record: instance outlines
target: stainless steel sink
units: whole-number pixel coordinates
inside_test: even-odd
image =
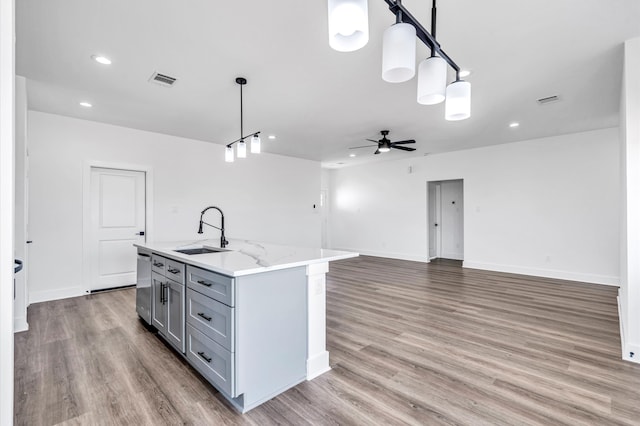
[[[185,249],[173,250],[175,251],[184,254],[191,255],[204,254],[211,253],[224,252],[229,251],[229,250],[217,248],[213,248],[199,247],[200,248],[195,248]]]

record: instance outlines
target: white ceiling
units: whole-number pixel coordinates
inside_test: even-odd
[[[28,100],[30,109],[223,144],[239,138],[239,89],[234,77],[243,76],[249,80],[244,89],[245,133],[257,130],[278,136],[274,142],[263,138],[263,151],[319,161],[329,167],[463,149],[614,126],[618,124],[623,41],[640,35],[640,0],[439,0],[437,37],[443,48],[462,68],[472,69],[472,118],[457,122],[444,121],[444,105],[425,106],[415,103],[416,80],[394,85],[381,80],[381,36],[394,19],[383,0],[369,0],[370,41],[363,49],[350,53],[334,52],[328,45],[326,0],[235,0],[231,1],[195,0],[184,2],[161,0],[17,0],[17,73],[28,78]],[[418,150],[412,153],[397,151],[374,156],[373,149],[355,150],[359,157],[349,159],[348,147],[366,144],[365,138],[376,138],[380,129],[391,129],[390,140],[415,139]],[[402,3],[429,29],[430,1],[406,0]],[[179,78],[174,87],[166,88],[147,82],[154,70]],[[561,102],[540,107],[535,99],[558,94]],[[89,58],[98,53],[112,58],[112,66],[101,66]],[[95,106],[88,110],[77,104],[85,99]],[[426,48],[419,43],[418,59],[428,54]],[[510,121],[520,121],[519,129],[508,128]]]

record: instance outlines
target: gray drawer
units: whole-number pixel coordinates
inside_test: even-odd
[[[185,285],[185,264],[170,259],[166,259],[166,265],[165,276],[170,279],[176,282]]]
[[[152,271],[156,272],[162,275],[166,275],[165,274],[167,259],[163,257],[156,254],[152,254],[152,258],[151,263],[152,267]]]
[[[187,323],[191,325],[222,346],[232,352],[234,352],[233,338],[234,322],[234,309],[211,298],[190,289],[187,289]]]
[[[192,366],[198,370],[207,380],[220,390],[235,398],[234,361],[233,354],[188,324],[187,327],[187,356]]]
[[[187,268],[187,286],[192,289],[232,307],[235,305],[234,294],[234,279],[230,277],[188,265]]]

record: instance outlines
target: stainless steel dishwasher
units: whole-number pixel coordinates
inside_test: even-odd
[[[136,301],[136,310],[138,314],[147,324],[151,324],[151,252],[138,248],[137,265]]]

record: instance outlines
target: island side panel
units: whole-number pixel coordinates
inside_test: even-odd
[[[306,267],[307,283],[308,328],[308,347],[307,370],[307,380],[311,380],[330,370],[329,359],[329,353],[326,349],[326,274],[329,269],[328,262],[311,264]]]
[[[287,269],[244,276],[236,278],[236,333],[237,381],[236,394],[243,394],[243,412],[247,411],[306,379],[307,339],[307,279],[305,267]]]

